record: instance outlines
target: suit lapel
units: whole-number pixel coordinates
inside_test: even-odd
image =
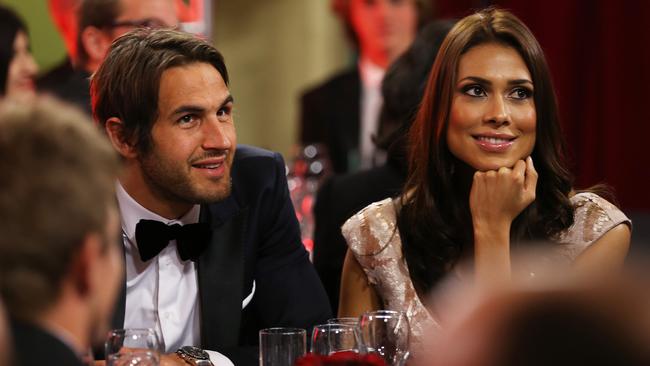
[[[246,209],[241,210],[230,218],[226,218],[223,222],[218,217],[211,217],[215,212],[210,212],[209,206],[202,206],[200,222],[210,222],[213,230],[211,242],[199,260],[198,267],[199,298],[201,310],[201,343],[204,348],[213,349],[236,346],[238,344],[241,319],[241,311],[243,294],[244,268],[244,237],[246,222]]]

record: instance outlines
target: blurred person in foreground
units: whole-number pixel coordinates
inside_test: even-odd
[[[119,231],[119,217],[114,197],[115,185],[119,164],[117,156],[110,145],[82,113],[50,100],[37,100],[29,105],[16,103],[0,105],[0,191],[0,212],[6,213],[0,223],[0,294],[10,315],[15,365],[82,365],[82,358],[88,355],[91,346],[104,341],[123,274],[122,251],[118,245]]]
[[[462,292],[463,306],[448,309],[449,320],[442,329],[427,340],[427,350],[414,365],[441,366],[566,366],[631,366],[650,365],[650,301],[647,290],[647,284],[634,279],[617,276],[593,282],[584,278],[579,281],[566,275],[560,279],[557,275],[554,279],[544,278],[525,285],[519,284],[478,295],[471,289],[455,290]]]
[[[332,0],[332,7],[343,20],[348,34],[358,53],[358,59],[353,67],[332,77],[324,83],[305,92],[301,99],[300,143],[305,144],[322,143],[327,149],[335,173],[344,173],[374,166],[378,160],[372,138],[377,131],[380,110],[382,105],[381,84],[386,68],[406,50],[415,38],[418,28],[424,24],[429,17],[428,1],[420,0]]]
[[[128,33],[114,42],[106,59],[92,78],[93,115],[125,162],[125,173],[117,183],[117,198],[121,214],[126,266],[126,282],[113,325],[117,328],[154,328],[161,338],[166,352],[179,352],[186,356],[185,349],[226,365],[230,363],[205,349],[223,353],[237,365],[258,365],[258,331],[263,328],[280,326],[306,328],[325,322],[331,315],[326,294],[302,244],[298,224],[289,195],[284,162],[280,154],[250,146],[238,145],[234,119],[234,99],[230,92],[227,69],[221,54],[207,42],[191,34],[169,30],[140,29]],[[164,356],[168,361],[185,362],[172,354]]]
[[[89,78],[97,69],[106,55],[111,44],[115,39],[129,31],[140,27],[161,28],[175,28],[179,23],[176,6],[174,0],[55,0],[50,3],[50,11],[66,41],[66,45],[72,65],[72,72],[59,71],[52,75],[46,76],[39,83],[39,87],[45,92],[49,92],[67,102],[75,104],[90,115],[91,111],[89,88]],[[70,37],[71,32],[76,32],[75,45],[67,44],[72,41]],[[69,13],[77,8],[74,17]],[[68,24],[76,20],[77,25]]]
[[[25,24],[16,13],[9,9],[0,5],[0,99],[8,98],[12,100],[25,101],[32,99],[35,95],[35,88],[34,79],[38,71],[38,67],[31,53],[27,28]]]
[[[3,303],[0,300],[0,366],[8,366],[12,365],[12,361],[11,338],[8,322],[5,312]]]
[[[550,249],[572,263],[574,271],[605,276],[620,269],[628,251],[630,236],[630,221],[619,209],[592,190],[579,192],[573,189],[571,175],[564,162],[565,151],[550,74],[541,48],[528,28],[510,12],[490,7],[460,20],[448,34],[438,52],[419,111],[409,133],[409,170],[407,182],[400,197],[373,203],[348,220],[342,228],[349,247],[343,269],[339,315],[352,316],[371,309],[405,310],[410,319],[415,348],[421,343],[424,330],[440,323],[433,304],[427,304],[426,296],[444,276],[452,276],[487,287],[496,286],[511,279],[511,250],[534,240],[545,240]],[[470,259],[472,264],[468,269],[456,265],[462,259]]]
[[[336,314],[338,308],[341,274],[347,246],[339,228],[351,216],[370,203],[389,197],[397,196],[405,183],[407,169],[406,152],[406,135],[420,103],[432,65],[439,47],[454,22],[447,20],[438,20],[430,23],[423,27],[409,49],[389,67],[382,83],[382,93],[384,101],[382,108],[379,133],[376,137],[377,143],[382,149],[387,150],[387,161],[378,167],[342,175],[335,175],[325,182],[318,192],[314,210],[315,220],[314,253],[313,262],[328,294],[332,308]]]

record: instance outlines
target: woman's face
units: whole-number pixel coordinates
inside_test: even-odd
[[[447,143],[452,154],[478,171],[497,170],[501,167],[511,168],[518,160],[523,159],[531,154],[535,144],[536,132],[536,113],[533,95],[534,87],[530,73],[524,61],[514,48],[495,43],[489,43],[475,46],[461,56],[455,83],[447,132]]]
[[[35,93],[34,79],[38,70],[37,66],[29,50],[29,42],[26,34],[22,31],[18,31],[14,40],[14,54],[9,64],[6,89],[6,96],[10,98],[19,98],[32,97]]]

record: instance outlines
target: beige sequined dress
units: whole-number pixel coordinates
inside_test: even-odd
[[[438,322],[429,312],[419,298],[411,281],[406,263],[403,258],[401,240],[396,225],[395,203],[391,198],[371,204],[350,218],[342,227],[343,235],[346,239],[349,247],[366,274],[370,283],[382,300],[385,309],[402,310],[406,312],[411,326],[412,344],[419,345],[426,330],[438,326]],[[590,193],[579,193],[570,198],[574,208],[574,224],[553,240],[557,245],[557,251],[568,260],[573,260],[591,244],[616,225],[631,222],[618,208],[596,194]]]

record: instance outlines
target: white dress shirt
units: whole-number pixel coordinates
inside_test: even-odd
[[[146,209],[133,199],[118,181],[116,190],[121,217],[121,226],[125,248],[126,286],[126,300],[124,328],[151,328],[157,332],[163,348],[166,353],[174,352],[183,345],[200,346],[200,316],[198,298],[198,284],[196,266],[194,262],[181,260],[176,249],[176,241],[174,240],[154,258],[146,262],[141,261],[135,237],[136,224],[142,219],[156,220],[169,225],[176,224],[185,225],[199,222],[200,205],[195,205],[183,217],[173,220],[166,219]],[[226,357],[214,351],[208,351],[214,365],[233,365]]]
[[[381,84],[386,70],[365,59],[361,59],[358,64],[359,71],[361,82],[361,101],[360,106],[361,110],[359,151],[360,151],[360,169],[367,169],[382,163],[384,161],[377,161],[376,147],[372,140],[372,136],[377,133],[381,107],[383,103],[383,98],[381,92]]]

